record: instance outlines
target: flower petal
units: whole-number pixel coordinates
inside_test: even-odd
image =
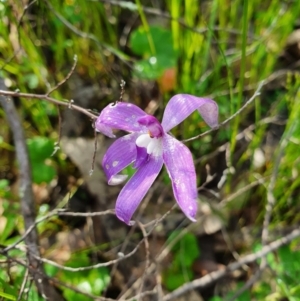
[[[154,137],[158,138],[164,135],[164,131],[160,123],[154,116],[150,115],[146,115],[138,119],[138,123],[146,127],[148,127],[147,128],[152,138]]]
[[[151,154],[155,156],[161,156],[162,154],[162,138],[152,138],[147,134],[142,134],[137,138],[136,143],[136,145],[141,148],[146,148],[148,154]]]
[[[103,168],[106,175],[108,179],[108,185],[117,185],[123,182],[127,177],[126,175],[117,175],[117,174],[136,159],[136,146],[135,142],[138,135],[137,133],[131,133],[133,134],[126,135],[116,140],[108,149],[103,158],[102,163]]]
[[[133,167],[137,169],[138,168],[144,164],[147,160],[149,156],[147,152],[147,149],[143,147],[136,146],[137,154],[136,159],[134,163]]]
[[[163,156],[166,167],[170,178],[171,178],[173,189],[174,195],[177,202],[181,209],[190,220],[195,221],[195,218],[197,210],[197,196],[196,175],[192,155],[188,148],[183,144],[174,138],[169,135],[165,135],[163,139],[163,143],[164,151]]]
[[[153,183],[160,171],[163,165],[163,161],[162,157],[155,157],[149,156],[148,162],[141,166],[128,182],[126,184],[120,193],[117,200],[116,205],[116,214],[119,219],[130,225],[130,221],[132,216],[140,203]]]
[[[96,121],[96,130],[110,137],[113,137],[112,130],[108,131],[109,128],[118,129],[131,132],[136,132],[141,131],[142,126],[136,121],[147,114],[137,106],[133,104],[121,102],[117,102],[116,104],[110,104],[104,108],[99,116]]]
[[[207,98],[202,98],[191,95],[185,94],[179,94],[172,97],[168,103],[165,109],[163,118],[162,123],[163,129],[167,132],[180,123],[185,119],[192,113],[197,109],[206,123],[212,128],[218,126],[218,106],[215,101]]]
[[[96,121],[96,131],[100,132],[105,135],[109,137],[109,138],[113,138],[117,137],[113,134],[112,128],[106,125],[98,119]]]

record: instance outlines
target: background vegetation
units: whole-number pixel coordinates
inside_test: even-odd
[[[0,5],[0,77],[9,91],[24,92],[42,96],[5,97],[5,101],[14,101],[25,133],[31,166],[36,214],[36,225],[39,236],[37,261],[62,300],[201,300],[269,300],[300,300],[299,267],[299,195],[300,93],[299,88],[300,34],[300,1],[216,0],[119,1],[109,0],[38,0],[1,0]],[[221,122],[236,113],[250,99],[254,100],[225,126],[202,137],[185,142],[193,154],[198,175],[199,195],[199,215],[196,223],[190,224],[179,210],[173,208],[174,201],[170,184],[164,170],[142,204],[136,218],[139,222],[133,228],[124,225],[111,213],[120,187],[108,187],[99,166],[103,154],[111,141],[99,135],[97,152],[93,167],[94,135],[92,117],[109,103],[118,100],[124,91],[123,100],[136,104],[160,118],[170,97],[178,92],[212,97],[219,105]],[[0,298],[4,300],[44,300],[35,278],[28,245],[24,240],[28,230],[19,195],[20,175],[13,138],[15,133],[10,129],[4,110],[0,106],[0,265]],[[183,141],[195,137],[207,129],[200,117],[195,113],[172,133]],[[80,113],[72,104],[87,109]],[[122,79],[126,81],[125,92],[120,86]],[[50,97],[60,102],[61,106],[46,99]]]

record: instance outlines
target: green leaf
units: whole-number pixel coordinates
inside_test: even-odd
[[[45,263],[44,266],[45,271],[46,273],[49,277],[53,277],[57,274],[58,270],[58,268],[50,264]]]
[[[6,298],[3,300],[16,300],[15,296],[14,298],[15,290],[12,286],[8,284],[9,279],[8,279],[7,275],[5,275],[1,273],[0,278],[0,288],[1,286],[0,297]],[[1,301],[3,299],[1,298],[0,298]]]
[[[187,233],[178,239],[178,235],[180,235],[181,231],[173,231],[169,237],[168,239],[168,243],[172,242],[174,239],[178,240],[176,244],[171,248],[174,253],[183,251],[186,257],[190,258],[185,262],[190,263],[191,259],[194,260],[200,255],[200,251],[198,245],[197,240],[194,234],[190,233]]]
[[[53,152],[54,148],[54,144],[53,141],[45,137],[35,137],[27,140],[27,144],[29,153],[30,160],[33,161],[37,161],[42,162],[46,159],[50,157]]]
[[[30,74],[24,75],[23,80],[23,82],[27,84],[30,89],[36,89],[38,87],[39,83],[39,78],[35,75],[37,74],[31,73]]]
[[[156,54],[168,53],[173,55],[175,52],[173,48],[173,44],[172,35],[171,31],[158,26],[151,26],[149,29],[150,34],[152,37],[156,52]],[[130,45],[133,52],[138,55],[145,56],[150,56],[151,52],[149,43],[146,32],[144,28],[141,26],[134,31],[133,31],[130,37]]]
[[[29,154],[32,170],[33,181],[38,184],[45,182],[45,183],[49,183],[54,178],[56,174],[56,170],[51,166],[45,163],[46,159],[49,159],[54,149],[54,145],[53,141],[45,137],[34,137],[36,138],[28,139],[27,142]]]
[[[105,288],[109,285],[110,281],[110,275],[108,269],[104,267],[105,268],[100,268],[91,270],[88,278],[90,282],[92,285],[92,293],[96,295],[100,295]]]
[[[137,55],[141,55],[144,59],[136,62],[135,65],[135,72],[136,76],[141,77],[148,79],[156,79],[160,77],[166,69],[173,67],[177,65],[178,52],[173,48],[173,44],[172,35],[171,31],[158,26],[153,26],[149,28],[149,32],[152,37],[155,49],[155,54],[151,53],[151,51],[146,31],[145,31],[144,27],[140,27],[131,34],[130,39],[130,43],[132,51]]]
[[[11,214],[8,211],[8,215],[5,216],[6,220],[6,223],[2,233],[1,232],[0,239],[0,243],[4,245],[6,244],[6,240],[14,230],[16,225],[15,222],[16,222],[15,215]]]
[[[298,279],[300,275],[300,252],[298,251],[291,251],[290,247],[291,246],[287,245],[282,247],[278,250],[278,253],[281,263],[283,267],[284,274],[288,276],[292,279]]]
[[[9,181],[5,179],[1,179],[3,180],[0,180],[0,199],[1,197],[4,198],[9,198],[10,192]]]
[[[251,301],[250,293],[249,290],[244,291],[238,298],[237,298],[234,300],[241,301]],[[239,282],[237,285],[237,287],[235,291],[239,290],[241,288],[245,285],[243,282]],[[228,293],[225,299],[229,299],[233,296],[235,292],[232,292]]]
[[[40,162],[35,163],[34,160],[31,165],[32,165],[32,173],[33,181],[38,184],[45,183],[49,183],[53,180],[56,175],[56,170],[51,166],[47,165],[43,163],[38,163]]]
[[[110,276],[109,272],[107,268],[96,268],[98,269],[87,270],[78,272],[64,271],[60,274],[61,280],[66,281],[79,288],[84,292],[96,295],[100,295],[103,290],[109,285],[110,281]],[[75,254],[70,258],[65,266],[74,267],[72,268],[89,266],[91,264],[90,259],[87,253],[81,253],[83,252]],[[64,295],[67,300],[88,300],[86,299],[77,299],[73,292],[67,289],[64,289]]]
[[[0,190],[5,189],[7,189],[9,186],[9,181],[5,179],[1,179],[0,182]]]
[[[163,54],[162,55],[158,55],[155,57],[151,57],[147,59],[138,61],[135,64],[135,72],[136,76],[151,80],[156,79],[162,76],[164,71],[169,68],[176,66],[176,59],[177,58]]]
[[[86,296],[78,293],[72,290],[66,288],[66,289],[63,290],[63,294],[64,298],[68,301],[72,301],[76,300],[77,301],[93,301],[93,299]],[[81,290],[85,291],[83,290],[81,286]]]
[[[176,289],[185,283],[191,281],[193,277],[193,274],[191,270],[186,270],[185,273],[182,273],[182,271],[177,271],[177,272],[169,270],[165,275],[164,278],[164,284],[166,285],[167,289],[171,291]]]
[[[16,297],[15,297],[11,295],[0,291],[0,297],[2,297],[8,300],[17,300]]]
[[[174,231],[168,239],[168,243],[176,240],[175,245],[171,249],[173,253],[174,258],[171,265],[164,275],[164,283],[169,290],[173,290],[177,288],[181,285],[188,281],[190,281],[193,277],[192,265],[197,258],[199,257],[200,253],[196,237],[191,233],[185,233],[182,237],[178,235],[180,235],[181,231]]]

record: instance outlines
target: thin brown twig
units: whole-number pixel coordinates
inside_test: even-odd
[[[90,177],[93,173],[94,171],[96,156],[97,150],[97,136],[96,125],[95,120],[93,124],[94,132],[94,150],[92,159],[92,163],[90,173]]]
[[[139,298],[142,298],[146,296],[150,296],[156,294],[155,289],[154,289],[150,291],[145,291],[138,294],[128,299],[124,299],[124,301],[135,301]]]
[[[93,265],[82,267],[74,268],[61,265],[51,260],[37,256],[34,257],[42,262],[47,263],[62,270],[74,272],[77,272],[89,270],[98,268],[110,266],[116,263],[124,260],[130,257],[134,254],[136,253],[140,246],[144,241],[144,239],[142,239],[131,252],[127,253],[126,255],[122,254],[119,258],[102,263],[98,263]]]
[[[123,256],[123,253],[125,250],[130,241],[130,239],[135,231],[136,229],[137,224],[135,223],[130,229],[125,238],[123,243],[122,244],[121,248],[118,253],[120,255],[118,256]],[[110,273],[112,279],[114,276],[117,270],[119,261],[118,263],[117,261],[113,266]],[[122,295],[122,291],[121,290],[120,295]]]
[[[284,156],[284,151],[294,130],[295,124],[297,121],[295,120],[284,137],[283,137],[279,147],[278,153],[276,157],[275,162],[271,176],[269,184],[267,187],[267,200],[265,208],[265,212],[263,226],[261,240],[263,246],[267,243],[269,235],[269,225],[271,220],[272,212],[274,206],[276,201],[274,194],[274,190],[278,174],[280,164],[283,154]]]
[[[267,201],[266,205],[261,238],[262,246],[264,246],[267,244],[269,236],[269,226],[271,219],[272,213],[276,200],[273,193],[275,186],[277,178],[279,167],[283,154],[285,148],[292,134],[295,123],[293,123],[289,130],[287,134],[282,140],[280,144],[279,150],[275,160],[275,164],[272,172],[269,184],[267,187]],[[257,271],[239,290],[234,293],[234,295],[227,301],[233,301],[249,288],[260,278],[263,271],[268,265],[266,256],[261,257],[261,262]]]
[[[228,265],[225,269],[212,272],[206,275],[199,279],[196,279],[179,287],[179,288],[168,294],[164,296],[164,298],[160,301],[169,301],[178,297],[192,290],[206,287],[211,284],[222,278],[229,273],[234,271],[242,267],[243,265],[252,263],[259,259],[276,250],[280,248],[280,247],[289,243],[300,236],[300,229],[296,229],[279,239],[274,241],[269,244],[265,246],[259,251],[255,253],[250,254],[240,258],[240,260],[232,263]]]
[[[19,46],[21,47],[21,38],[20,31],[19,32],[21,25],[22,21],[27,11],[31,6],[37,2],[37,0],[34,0],[28,4],[24,6],[22,13],[17,23],[18,42]],[[21,49],[20,47],[20,51]]]
[[[73,104],[72,100],[70,101],[64,101],[58,100],[49,96],[46,95],[48,94],[41,94],[23,93],[15,91],[15,92],[3,90],[0,89],[0,95],[8,97],[18,97],[32,99],[42,99],[50,102],[57,105],[64,106],[68,107],[69,109],[73,109],[82,113],[86,115],[93,120],[97,118],[98,116],[91,112],[89,110]]]
[[[35,270],[39,271],[40,274],[32,273],[32,276],[40,294],[50,300],[55,300],[59,301],[64,299],[62,297],[48,281],[41,264],[35,257],[40,255],[38,245],[38,234],[35,226],[35,206],[32,188],[32,178],[28,152],[21,121],[17,111],[12,100],[8,100],[4,97],[0,97],[0,104],[2,105],[12,132],[16,152],[16,156],[19,164],[20,174],[20,185],[19,192],[21,211],[24,221],[25,229],[33,227],[28,236],[24,239],[28,250],[27,255],[29,263]],[[0,87],[5,90],[4,80],[0,79]]]
[[[78,212],[68,212],[64,211],[60,210],[51,211],[50,213],[46,215],[35,221],[36,222],[29,227],[28,227],[24,233],[20,238],[10,245],[2,249],[2,251],[0,248],[1,253],[6,253],[13,249],[15,249],[17,245],[18,245],[23,242],[26,238],[34,229],[38,224],[54,216],[63,216],[84,217],[88,217],[105,215],[110,214],[114,214],[114,210],[109,210],[98,212],[90,212],[86,213]]]
[[[138,222],[140,215],[141,217],[143,210],[144,212],[145,207],[148,203],[153,195],[154,190],[155,192],[155,187],[149,191],[146,198],[145,198],[141,207],[140,208],[136,217],[136,219]],[[120,252],[121,255],[123,253],[125,249],[128,244],[130,238],[133,233],[134,233],[135,229],[136,223],[135,223],[127,235],[126,238],[123,243]],[[111,276],[112,274],[113,276],[117,269],[118,263],[116,263],[113,267],[111,271]],[[155,224],[154,225],[154,226],[149,233],[153,231],[158,222],[157,220],[154,220],[150,225]],[[139,221],[138,223],[141,225],[145,228],[147,228],[149,225],[149,224],[142,225]],[[121,295],[123,294],[123,291],[121,291],[120,294],[122,297],[122,301],[124,298],[125,297]],[[168,213],[168,212],[163,216],[166,217]],[[158,181],[157,183],[153,185],[158,185]],[[127,289],[126,288],[125,286],[123,290]]]
[[[20,47],[19,49],[14,51],[14,52],[10,57],[6,59],[2,65],[1,67],[0,65],[0,71],[4,69],[6,65],[8,65],[19,53],[19,51],[20,53],[22,49]]]
[[[137,251],[140,246],[144,241],[150,235],[157,225],[160,222],[170,213],[172,209],[169,210],[169,211],[165,213],[162,217],[156,220],[152,228],[149,232],[145,233],[145,237],[141,240],[133,250],[125,255],[123,254],[118,258],[105,263],[101,263],[85,267],[74,268],[70,267],[66,267],[56,263],[54,261],[39,257],[35,258],[41,261],[52,265],[60,269],[75,272],[94,269],[96,268],[109,266],[114,264],[120,261],[130,257]],[[9,245],[9,249],[12,249],[11,245],[10,247]],[[1,251],[4,252],[7,248],[3,250]],[[102,212],[97,213],[101,215]]]
[[[56,153],[60,148],[60,144],[62,133],[62,118],[61,109],[59,105],[56,105],[58,114],[58,138],[56,142],[54,144],[54,149],[51,155],[51,157],[55,155]]]
[[[261,264],[259,268],[252,277],[240,288],[235,292],[234,293],[231,297],[226,299],[225,301],[234,301],[247,290],[254,284],[258,281],[261,276],[262,273],[266,266],[267,266],[265,262],[262,266]]]
[[[238,140],[244,139],[247,134],[248,133],[254,131],[258,126],[270,123],[274,123],[278,122],[278,119],[275,117],[266,117],[258,122],[255,126],[255,124],[251,124],[251,125],[244,129],[236,135],[235,140],[240,141]],[[227,142],[222,145],[220,145],[217,149],[210,153],[206,155],[201,156],[199,159],[195,159],[194,162],[196,164],[200,163],[202,164],[208,160],[213,158],[218,154],[222,152],[225,152],[229,145],[229,142]]]
[[[259,185],[264,184],[269,177],[270,176],[266,176],[266,177],[261,178],[246,185],[230,195],[229,195],[223,199],[222,200],[218,205],[219,210],[220,209],[223,208],[230,202],[235,199],[239,196],[253,188]]]
[[[143,225],[139,222],[138,223],[138,224],[141,230],[143,235],[145,248],[146,256],[145,267],[141,282],[141,283],[137,300],[141,300],[141,295],[143,288],[144,281],[146,276],[147,270],[149,266],[150,261],[150,256],[149,243],[146,231]]]
[[[125,92],[125,87],[126,83],[122,78],[120,85],[121,90],[120,93],[119,101],[121,102],[123,101],[123,97]]]
[[[25,290],[27,281],[28,281],[29,275],[29,269],[27,268],[26,267],[25,274],[23,277],[22,283],[20,288],[18,296],[17,301],[20,301],[22,298],[22,296]]]
[[[212,132],[227,124],[228,123],[237,116],[243,111],[253,102],[256,97],[260,95],[260,93],[261,89],[264,84],[264,81],[261,81],[252,97],[235,113],[228,118],[224,121],[220,123],[217,127],[211,129],[205,132],[193,137],[182,141],[184,143],[195,140],[204,136],[211,133]]]
[[[77,63],[77,55],[74,55],[74,59],[73,57],[74,62],[71,69],[67,75],[67,76],[62,79],[64,80],[62,80],[49,90],[46,94],[46,96],[50,96],[51,92],[52,93],[65,83],[72,75],[75,70]]]
[[[142,225],[145,227],[152,226],[152,228],[148,231],[147,236],[148,237],[160,222],[166,218],[176,206],[177,205],[172,205],[174,206],[163,215],[159,218],[147,224]],[[142,278],[138,278],[132,285],[131,288],[124,292],[125,293],[120,295],[122,295],[122,300],[123,300],[129,296],[131,291],[133,287],[138,287],[140,283],[141,279]],[[152,263],[149,267],[147,272],[152,271],[155,265],[155,264]]]
[[[56,278],[46,275],[45,276],[46,278],[53,283],[57,284],[56,285],[64,287],[74,291],[75,292],[87,297],[92,298],[92,300],[99,301],[116,301],[113,299],[101,297],[98,297],[87,292],[81,290],[64,282],[63,282]],[[30,273],[35,275],[38,277],[42,276],[41,275],[41,271],[37,270],[32,266],[27,264],[21,260],[13,257],[5,253],[0,252],[1,254],[9,259],[9,261],[13,262],[26,268],[30,271]],[[59,299],[47,299],[50,300],[61,300]]]

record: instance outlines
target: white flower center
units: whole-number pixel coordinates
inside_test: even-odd
[[[162,138],[155,138],[157,137],[152,138],[147,134],[142,134],[137,138],[136,143],[137,146],[146,148],[149,155],[160,156],[161,156],[163,151],[162,142]]]

